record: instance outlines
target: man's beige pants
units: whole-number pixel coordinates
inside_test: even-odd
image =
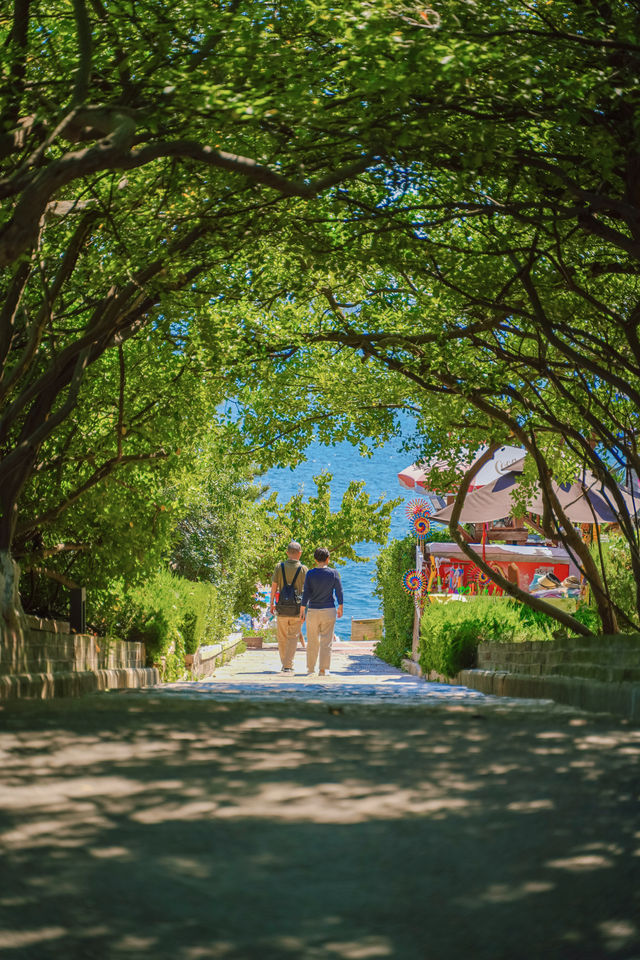
[[[336,619],[336,609],[332,607],[316,609],[308,608],[306,616],[307,632],[307,670],[314,673],[319,651],[319,671],[328,670],[330,666],[332,645]]]
[[[298,641],[301,635],[301,622],[299,616],[292,617],[282,616],[277,614],[277,633],[278,647],[281,661],[283,668],[292,668],[294,663],[294,658]]]

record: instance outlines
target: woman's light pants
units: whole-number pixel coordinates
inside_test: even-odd
[[[319,670],[328,670],[330,666],[332,645],[336,619],[336,609],[332,607],[318,609],[308,608],[306,616],[307,634],[307,670],[314,673],[319,652]]]

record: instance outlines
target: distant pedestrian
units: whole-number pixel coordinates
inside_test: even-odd
[[[298,641],[302,637],[300,617],[301,599],[308,568],[300,562],[302,547],[297,541],[291,541],[287,548],[287,559],[276,567],[272,580],[269,609],[271,614],[277,614],[277,634],[278,646],[281,662],[281,673],[294,673],[294,659]],[[276,604],[276,594],[279,598]]]
[[[300,620],[307,623],[307,669],[309,674],[315,673],[316,663],[319,656],[319,676],[329,675],[332,646],[336,617],[340,618],[343,614],[343,593],[340,575],[333,569],[328,567],[330,555],[326,548],[318,547],[313,554],[317,565],[307,573],[301,605]]]

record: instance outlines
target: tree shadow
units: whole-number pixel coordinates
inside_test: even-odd
[[[637,793],[638,731],[618,720],[569,713],[531,714],[524,709],[494,711],[459,706],[411,707],[343,705],[338,713],[321,704],[219,703],[125,694],[39,704],[21,702],[0,710],[0,748],[3,760],[1,812],[0,960],[83,958],[174,960],[307,957],[340,960],[355,958],[550,958],[582,960],[637,957],[639,880]]]

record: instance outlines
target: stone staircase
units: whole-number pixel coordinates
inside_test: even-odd
[[[504,644],[488,643],[479,645],[476,669],[462,670],[455,681],[487,693],[504,696],[548,698],[590,711],[613,713],[635,721],[640,720],[640,635],[616,635],[612,636],[577,637],[554,640]]]
[[[562,676],[609,683],[640,682],[640,635],[617,635],[608,637],[577,637],[545,642],[531,642],[499,644],[495,643],[480,644],[478,648],[477,668],[536,676]]]
[[[476,668],[461,670],[455,677],[449,678],[433,673],[424,680],[461,685],[497,696],[549,699],[590,711],[612,713],[634,721],[640,721],[640,634],[567,638],[550,641],[534,641],[514,643],[479,643]],[[419,663],[412,660],[403,660],[403,669],[414,675],[423,676]]]
[[[144,687],[161,681],[158,669],[145,667],[145,645],[85,635],[71,634],[67,622],[27,617],[28,628],[23,637],[8,635],[0,638],[0,699],[41,698],[78,695],[98,690]]]

